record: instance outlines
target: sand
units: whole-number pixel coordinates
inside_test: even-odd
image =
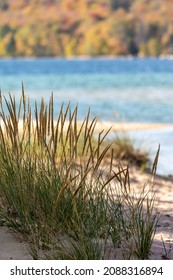
[[[0,227],[0,260],[28,260],[32,259],[31,255],[30,255],[28,250],[29,248],[27,243],[23,241],[20,241],[8,228],[4,227]]]
[[[113,132],[120,131],[137,131],[142,130],[140,131],[147,130],[152,130],[166,128],[173,128],[173,126],[172,124],[154,123],[143,123],[125,122],[116,122],[106,121],[102,121],[98,119],[96,125],[95,130],[100,132],[101,131],[104,129],[105,131],[111,128],[111,131],[115,131]],[[23,129],[23,120],[19,120],[19,124],[18,125],[19,131],[22,131]],[[0,124],[2,128],[3,130],[4,128],[4,124],[2,120],[0,120]],[[69,123],[67,120],[63,126],[67,128]],[[79,121],[78,122],[79,128],[82,123],[83,122]],[[36,123],[37,122],[33,121],[33,126],[36,127]],[[56,126],[56,121],[54,123]]]
[[[173,125],[171,124],[153,123],[133,123],[127,122],[129,123],[123,122],[108,122],[98,121],[96,125],[96,130],[100,131],[103,129],[108,130],[111,126],[111,131],[120,131],[124,132],[131,131],[138,131],[151,130],[167,128],[173,128]]]

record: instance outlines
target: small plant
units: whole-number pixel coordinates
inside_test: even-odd
[[[112,141],[112,147],[114,150],[114,155],[117,159],[121,161],[124,160],[129,162],[127,163],[132,163],[140,167],[146,168],[150,166],[149,154],[148,152],[143,150],[139,147],[135,147],[134,142],[127,134],[122,134],[124,135],[116,135]]]
[[[140,259],[148,259],[151,247],[155,233],[158,220],[158,216],[153,214],[153,209],[154,197],[149,198],[147,194],[142,198],[138,199],[138,201],[136,205],[136,209],[134,206],[136,204],[132,204],[134,209],[131,214],[132,214],[132,219],[134,219],[132,223],[133,225],[133,231],[132,229],[133,235],[132,239],[133,245],[133,255],[137,256],[139,260]]]
[[[119,182],[119,186],[113,188],[114,194],[110,204],[112,216],[110,217],[114,217],[114,223],[112,223],[113,232],[111,234],[112,241],[117,246],[118,241],[120,246],[122,242],[126,248],[122,247],[124,251],[122,254],[127,259],[135,258],[140,259],[148,259],[156,228],[158,220],[158,216],[154,212],[154,202],[155,194],[153,189],[154,185],[153,183],[147,185],[142,188],[142,190],[137,192],[131,185],[130,178],[129,169],[124,170],[120,165],[119,167],[122,172],[119,172],[117,178]]]

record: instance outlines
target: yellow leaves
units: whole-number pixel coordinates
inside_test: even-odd
[[[0,57],[3,57],[7,55],[6,50],[6,49],[5,45],[3,41],[0,41]]]
[[[77,43],[75,38],[71,39],[65,46],[65,56],[69,58],[74,57],[75,54],[76,56],[76,49]]]
[[[146,56],[158,56],[160,54],[161,50],[159,41],[155,38],[151,38],[151,39],[146,42],[147,43],[143,43],[140,45],[140,49],[139,54],[141,57]]]
[[[97,56],[98,55],[117,55],[126,54],[127,52],[127,48],[125,43],[118,36],[114,36],[112,32],[111,27],[108,23],[103,21],[103,22],[93,25],[92,28],[88,29],[84,37],[80,47],[80,54],[87,55]]]
[[[32,28],[28,26],[27,26],[20,29],[19,30],[16,34],[15,36],[16,48],[16,52],[20,55],[28,56],[32,56],[34,55],[34,51],[33,49],[36,44],[37,44],[36,39],[32,31]]]
[[[97,55],[100,50],[101,46],[101,43],[103,43],[104,37],[102,34],[101,30],[100,25],[95,25],[97,26],[94,26],[88,30],[86,32],[84,37],[82,49],[82,53],[85,55]]]
[[[11,30],[2,36],[2,29],[1,31],[1,35],[2,37],[0,41],[0,56],[10,56],[14,54],[15,43],[14,40],[13,34]]]

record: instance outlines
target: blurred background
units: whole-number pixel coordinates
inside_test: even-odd
[[[26,95],[30,97],[31,103],[43,97],[48,100],[53,91],[55,104],[57,110],[63,102],[67,103],[71,101],[72,107],[79,103],[79,119],[84,118],[90,106],[92,117],[97,116],[100,121],[155,123],[173,124],[173,0],[167,0],[27,0],[0,0],[0,88],[3,95],[14,94],[18,101],[21,93],[21,84],[24,83]],[[155,153],[160,142],[161,144],[160,167],[160,173],[173,173],[173,161],[172,156],[173,128],[160,130],[140,132],[131,135],[138,141],[145,141],[146,145]],[[170,161],[170,168],[164,169],[165,161]]]
[[[0,0],[0,34],[1,38],[0,47],[0,56],[35,56],[54,56],[63,57],[86,56],[96,56],[100,55],[109,56],[130,55],[147,56],[168,55],[173,54],[173,1],[171,0],[71,0]]]

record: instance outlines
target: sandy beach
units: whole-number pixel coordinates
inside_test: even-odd
[[[104,129],[105,131],[110,129],[111,127],[111,131],[115,132],[118,131],[124,132],[133,131],[137,131],[154,130],[166,128],[173,128],[173,124],[155,123],[150,123],[126,122],[116,122],[106,121],[102,121],[98,119],[96,123],[95,130],[96,131],[101,131]],[[23,121],[24,120],[20,119],[18,125],[19,131],[22,131],[23,129]],[[2,128],[3,130],[4,128],[4,124],[2,120],[0,120],[0,124]],[[67,120],[64,125],[65,128],[68,127],[69,123]],[[82,123],[82,121],[78,121],[78,126],[80,127]],[[33,126],[36,127],[36,123],[34,119],[33,122]],[[54,125],[56,126],[57,121],[54,121]]]
[[[124,132],[133,131],[137,131],[154,130],[166,128],[173,128],[173,125],[171,124],[153,123],[144,123],[124,122],[110,122],[98,121],[96,125],[96,130],[100,131],[100,130],[104,128],[105,130],[111,128],[111,131],[120,131]]]
[[[157,227],[155,236],[151,250],[150,254],[149,259],[155,260],[168,259],[173,259],[173,203],[172,205],[173,197],[173,179],[171,178],[156,176],[155,183],[156,196],[155,205],[156,212],[160,215],[160,218]],[[29,247],[27,243],[18,239],[12,232],[12,231],[5,227],[0,227],[0,260],[8,260],[12,259],[17,260],[29,260],[33,258],[29,253]],[[143,187],[144,182],[148,182],[151,178],[149,174],[143,172],[139,169],[135,167],[131,167],[130,170],[132,184],[134,188],[138,191]],[[121,252],[118,254],[118,250],[123,251],[119,248],[117,251],[113,250],[111,254],[111,259],[115,259],[120,258]]]
[[[155,179],[155,188],[156,194],[155,205],[156,213],[160,215],[160,218],[157,227],[155,236],[151,250],[150,254],[149,259],[173,259],[173,203],[172,205],[173,197],[173,178],[169,177],[159,176],[157,175]],[[8,260],[12,259],[17,260],[26,260],[33,259],[29,252],[29,248],[28,244],[24,241],[20,240],[11,230],[3,226],[0,226],[0,260]],[[115,131],[123,130],[128,131],[134,130],[157,129],[167,127],[170,125],[158,124],[149,124],[129,123],[131,124],[123,123],[119,124],[115,123],[103,123],[97,123],[97,129],[103,128],[106,129],[112,126]],[[134,166],[130,166],[130,176],[133,187],[138,191],[143,187],[145,183],[149,182],[151,178],[151,175]],[[113,252],[110,257],[113,259],[119,256]]]

